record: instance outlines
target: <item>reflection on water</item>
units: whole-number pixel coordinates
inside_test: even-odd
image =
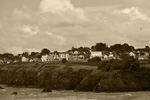
[[[0,100],[149,100],[150,96],[150,92],[132,92],[116,93],[101,93],[85,92],[81,92],[65,91],[59,91],[53,90],[53,92],[51,93],[41,93],[42,89],[25,88],[17,88],[5,87],[5,89],[0,90]],[[18,92],[18,95],[11,95],[12,92]]]

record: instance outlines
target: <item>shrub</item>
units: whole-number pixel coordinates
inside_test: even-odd
[[[62,60],[63,65],[64,64],[68,61],[64,58]]]
[[[129,58],[125,60],[114,60],[104,61],[100,62],[99,66],[98,64],[98,69],[101,70],[106,71],[121,70],[132,70],[136,71],[140,69],[140,64],[136,59],[132,58]]]
[[[99,57],[95,57],[90,59],[89,58],[88,62],[100,62],[101,60],[101,58]]]

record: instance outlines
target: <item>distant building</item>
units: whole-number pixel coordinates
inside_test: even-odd
[[[69,60],[69,53],[63,52],[59,54],[59,60],[60,60],[64,59]]]
[[[4,64],[4,61],[0,59],[0,64]]]
[[[136,58],[136,54],[134,52],[130,52],[129,55],[130,56],[134,58]]]
[[[29,60],[30,59],[24,56],[22,56],[21,61],[24,62],[28,62]]]
[[[102,58],[103,56],[102,51],[91,51],[90,59],[91,58],[98,57]]]
[[[108,60],[108,56],[105,54],[104,53],[102,61],[103,60]]]
[[[49,55],[42,55],[41,60],[43,62],[52,61],[53,60],[53,56]]]
[[[149,53],[145,52],[141,54],[138,54],[138,60],[148,60],[149,56]]]

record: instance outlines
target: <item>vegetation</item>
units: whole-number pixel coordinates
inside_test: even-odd
[[[51,51],[46,48],[45,48],[41,50],[41,55],[45,55],[51,53],[49,52]]]
[[[95,57],[90,59],[89,58],[88,62],[100,62],[101,60],[101,58],[99,57]]]
[[[66,64],[67,61],[64,57],[61,62],[64,64]]]
[[[130,91],[137,91],[150,90],[150,69],[141,67],[140,64],[137,59],[132,58],[134,57],[129,57],[128,53],[134,50],[134,47],[127,44],[116,44],[109,47],[108,47],[106,43],[97,43],[97,44],[91,47],[93,50],[100,51],[104,51],[106,55],[108,51],[109,52],[116,52],[122,60],[113,59],[108,61],[103,61],[98,57],[93,58],[88,60],[88,62],[67,62],[67,60],[62,58],[62,62],[36,63],[16,63],[4,65],[0,65],[0,84],[4,84],[12,86],[20,86],[29,87],[44,88],[43,92],[51,92],[52,89],[63,90],[87,91],[103,92],[107,92]],[[0,54],[0,59],[5,60],[9,60],[20,59],[21,56],[29,57],[30,58],[40,58],[42,54],[43,55],[49,54],[51,52],[47,48],[43,48],[40,53],[36,52],[32,52],[29,56],[29,53],[27,52],[22,53],[15,56],[12,54],[8,53]],[[80,47],[78,48],[72,47],[72,49],[67,51],[69,52],[67,53],[73,53],[77,51],[81,54],[85,55],[88,59],[90,54],[90,49],[91,48],[85,47]],[[146,46],[143,50],[143,51],[150,52],[150,47]],[[60,52],[56,51],[53,53],[57,54]]]
[[[107,47],[106,43],[95,43],[97,44],[93,46],[90,48],[96,51],[101,51],[108,50],[108,45]]]
[[[104,92],[108,92],[129,91],[137,91],[150,90],[150,69],[148,68],[141,68],[136,60],[132,58],[129,59],[125,61],[116,60],[104,61],[101,61],[99,64],[98,69],[94,69],[93,66],[87,65],[85,66],[87,67],[81,67],[86,65],[79,63],[78,64],[72,63],[63,64],[59,63],[22,63],[3,65],[0,66],[0,83],[12,86],[20,86],[29,87],[44,88],[43,92],[51,92],[52,89],[63,90],[87,91]]]
[[[135,71],[140,70],[140,63],[137,61],[139,60],[137,60],[132,57],[127,57],[129,58],[126,58],[122,60],[115,60],[113,59],[108,61],[104,61],[99,64],[98,67],[99,70],[102,70],[107,72],[108,71],[121,70],[125,71],[126,70],[134,70]]]

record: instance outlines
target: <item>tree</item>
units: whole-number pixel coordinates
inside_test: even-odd
[[[24,52],[23,51],[22,56],[27,57],[29,57],[29,53],[28,52]]]
[[[101,58],[99,57],[95,57],[90,59],[89,58],[88,62],[100,62],[101,60]]]
[[[46,55],[50,53],[50,52],[51,51],[46,48],[44,48],[43,50],[42,48],[41,55]]]
[[[145,46],[145,50],[146,52],[150,52],[150,47],[149,46]]]
[[[121,44],[116,44],[111,46],[110,46],[109,50],[112,51],[117,51],[115,52],[121,51],[119,50],[123,47],[122,46]]]
[[[97,51],[101,51],[108,50],[108,45],[107,47],[106,43],[96,43],[96,45],[91,47],[91,49],[93,49]]]
[[[126,43],[125,42],[122,46],[122,51],[129,52],[133,51],[134,49],[134,47],[132,46],[130,46]]]
[[[54,54],[59,55],[59,52],[58,51],[54,51]]]
[[[34,58],[38,56],[39,55],[41,54],[37,52],[31,52],[31,55],[30,56]]]
[[[64,63],[65,65],[67,61],[64,57],[62,60],[63,65]]]
[[[122,44],[117,44],[110,46],[109,51],[114,51],[118,54],[121,53],[130,52],[134,50],[134,47],[129,45],[126,43]]]
[[[13,54],[9,53],[5,53],[0,56],[4,59],[6,59],[13,60],[14,56]]]

